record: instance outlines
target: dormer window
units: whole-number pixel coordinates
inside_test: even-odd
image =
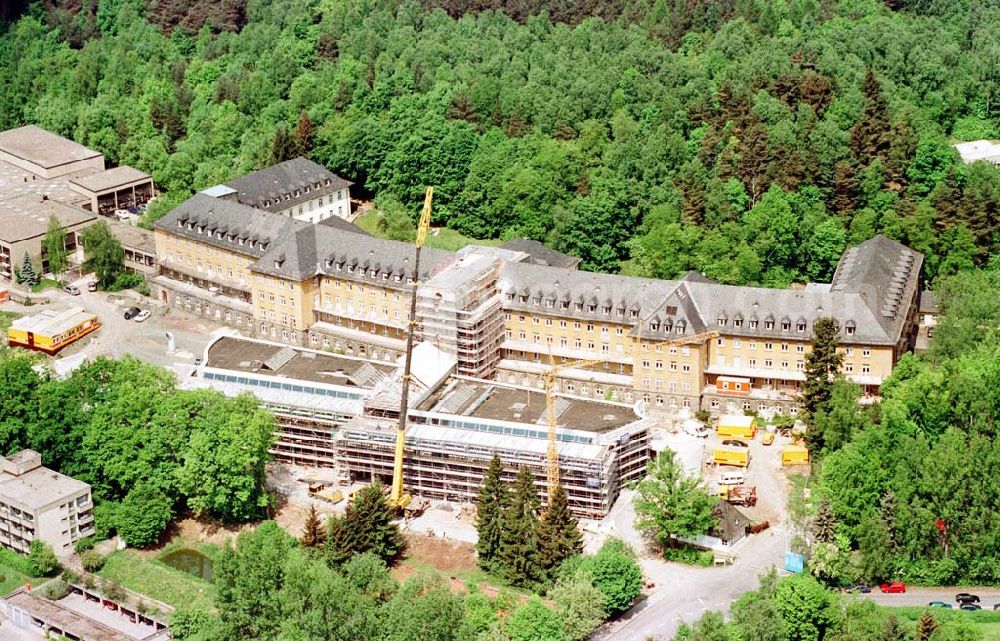
[[[845,325],[845,334],[850,336],[854,334],[856,327],[854,321],[848,321]]]
[[[534,296],[532,302],[536,305],[540,305],[541,303],[541,296]]]
[[[749,328],[752,329],[757,329],[758,327],[758,321],[755,319],[751,319],[749,322]]]
[[[382,275],[382,279],[384,280],[388,280],[389,274],[388,272],[384,272]]]
[[[592,313],[594,313],[596,310],[596,305],[590,304],[592,305],[588,305],[588,311]]]
[[[610,306],[605,306],[603,309],[605,315],[610,315],[611,313],[612,307]]]
[[[262,242],[260,245],[260,250],[263,251],[267,249],[269,243],[267,242]]]
[[[400,274],[396,274],[394,278],[395,282],[400,282],[402,279],[402,275]],[[513,294],[508,294],[508,300],[513,300]]]
[[[791,326],[790,321],[782,321],[781,326],[782,331],[789,331]]]
[[[717,319],[718,321],[718,326],[723,327],[725,327],[727,323],[727,319],[725,317],[721,316]]]
[[[567,301],[562,301],[561,304],[561,309],[568,310],[569,308],[569,302]]]
[[[377,278],[378,274],[379,273],[375,270],[371,270],[370,273],[370,277],[373,278]]]
[[[651,331],[659,331],[659,324],[657,323],[652,323],[650,326]]]
[[[519,297],[519,301],[522,303],[527,303],[529,297],[525,294],[521,294]]]
[[[637,318],[639,314],[639,311],[635,309],[634,309],[630,311],[630,316],[633,318]]]
[[[581,303],[576,303],[575,306],[575,311],[579,311],[577,312],[583,311],[583,304]]]
[[[550,308],[554,307],[554,300],[550,299],[546,301],[546,307]]]
[[[348,267],[348,271],[349,273],[353,273],[355,270],[355,266],[353,265],[349,265]]]
[[[184,223],[182,220],[178,219],[177,222],[177,227],[179,228],[183,228],[184,224]]]
[[[766,322],[765,320],[765,330],[773,330],[774,326],[774,321],[767,320]]]
[[[742,327],[743,323],[743,319],[734,319],[734,327],[738,328]]]

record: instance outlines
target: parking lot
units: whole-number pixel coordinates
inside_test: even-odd
[[[49,304],[26,307],[10,302],[0,305],[0,309],[30,315],[46,308],[63,309],[70,306],[78,306],[97,315],[102,325],[100,329],[63,349],[57,356],[59,360],[73,358],[91,358],[103,355],[116,358],[126,355],[132,355],[143,361],[171,368],[192,366],[195,356],[200,357],[208,343],[221,332],[229,330],[173,309],[163,307],[153,299],[130,291],[114,293],[87,291],[87,284],[93,277],[88,275],[71,283],[79,288],[80,294],[75,296],[59,289],[47,289],[40,295],[50,299]],[[123,319],[124,312],[132,305],[151,312],[149,318],[142,322]],[[175,350],[168,354],[167,332],[173,333]]]

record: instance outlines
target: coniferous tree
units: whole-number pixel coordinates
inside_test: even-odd
[[[563,485],[559,483],[552,494],[539,523],[538,534],[538,563],[549,579],[553,578],[554,572],[565,559],[583,552],[583,539],[576,519],[570,513],[567,493]]]
[[[888,535],[888,540],[890,547],[895,548],[896,544],[896,521],[895,517],[896,509],[894,495],[890,489],[883,494],[880,503],[880,515],[881,519],[885,525]]]
[[[832,505],[829,499],[824,498],[820,502],[816,513],[813,519],[813,529],[816,542],[823,543],[833,543],[836,535],[836,521],[832,509]]]
[[[484,476],[483,483],[479,493],[476,524],[478,535],[477,549],[480,565],[491,570],[495,565],[500,547],[504,513],[510,503],[509,493],[502,479],[503,465],[498,455],[494,454]]]
[[[856,206],[857,182],[853,168],[849,162],[841,161],[835,166],[832,202],[834,209],[839,216],[849,216],[854,210]]]
[[[915,641],[929,641],[939,627],[937,622],[933,616],[929,612],[925,612],[918,618],[916,629]]]
[[[839,323],[834,318],[821,318],[815,322],[812,340],[812,350],[806,355],[805,372],[806,377],[803,387],[803,398],[802,403],[808,417],[826,408],[832,393],[833,384],[844,356],[836,351],[840,333]],[[809,434],[809,445],[815,449],[822,449],[822,435],[811,429]]]
[[[346,527],[354,540],[352,547],[352,553],[371,552],[389,563],[398,557],[405,547],[405,543],[400,533],[398,525],[392,521],[392,512],[387,501],[380,481],[358,492],[346,509],[344,518]]]
[[[500,547],[498,556],[498,570],[507,581],[517,586],[526,587],[537,585],[544,577],[537,560],[539,518],[538,513],[540,501],[534,483],[534,476],[529,468],[523,466],[518,473],[510,506],[504,512]]]
[[[851,128],[851,148],[863,166],[867,166],[872,161],[877,158],[884,160],[889,152],[891,141],[891,125],[889,120],[887,103],[882,93],[880,84],[870,67],[866,72],[864,87],[865,103],[857,123]]]
[[[901,626],[895,614],[888,614],[879,633],[876,641],[908,641],[908,636],[905,629]]]
[[[308,157],[312,151],[314,130],[314,126],[308,114],[304,111],[300,113],[295,132],[295,144],[299,156]]]
[[[325,534],[318,514],[315,505],[310,505],[306,520],[304,524],[303,531],[300,541],[303,546],[311,548],[323,546],[325,539]]]
[[[297,145],[294,137],[284,125],[279,125],[272,140],[271,151],[271,164],[277,164],[296,157],[297,153]]]
[[[335,516],[328,519],[325,546],[327,564],[337,568],[350,559],[354,552],[354,538],[346,525],[345,518]]]
[[[25,285],[30,288],[36,286],[40,281],[39,276],[35,270],[28,254],[25,252],[19,273],[20,277],[19,283]]]

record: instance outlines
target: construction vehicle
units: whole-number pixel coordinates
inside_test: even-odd
[[[809,464],[809,452],[806,446],[794,444],[783,447],[781,454],[781,462],[783,466],[790,465],[798,465]]]
[[[720,485],[718,491],[718,497],[722,500],[734,505],[748,507],[752,507],[756,505],[757,499],[756,487],[743,485],[733,486]]]
[[[332,504],[339,504],[344,498],[343,492],[341,490],[334,488],[327,488],[325,484],[315,484],[309,486],[309,496]]]
[[[417,321],[416,312],[420,273],[419,269],[421,251],[426,241],[430,225],[433,195],[433,187],[427,187],[425,198],[418,225],[415,242],[415,252],[412,288],[401,396],[399,419],[396,436],[392,485],[388,501],[390,506],[398,510],[405,510],[411,503],[412,497],[404,492],[403,483],[403,468],[405,444],[405,434],[408,411],[408,400],[411,377],[411,370],[415,330]]]
[[[746,448],[731,446],[719,446],[714,451],[713,462],[717,465],[725,465],[743,467],[748,467],[750,460],[750,451]]]
[[[735,415],[724,415],[719,418],[716,430],[717,435],[721,437],[727,437],[753,439],[757,430],[757,424],[755,416]]]

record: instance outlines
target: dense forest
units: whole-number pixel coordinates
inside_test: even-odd
[[[436,185],[436,222],[480,239],[526,235],[582,257],[586,268],[671,278],[693,267],[723,282],[774,285],[829,277],[843,247],[882,232],[926,253],[929,279],[981,263],[1000,248],[1000,171],[985,165],[962,166],[950,142],[1000,136],[1000,15],[996,0],[774,0],[682,1],[436,0],[421,3],[380,0],[231,1],[214,3],[105,0],[83,3],[29,4],[0,34],[0,128],[33,122],[103,151],[111,161],[149,170],[167,195],[155,209],[159,214],[191,192],[300,152],[356,182],[356,193],[400,200],[415,215],[425,185]]]
[[[821,578],[836,583],[897,578],[920,584],[943,585],[995,584],[1000,582],[1000,495],[995,488],[1000,472],[1000,386],[1000,261],[994,259],[987,269],[966,271],[941,281],[938,294],[944,314],[934,333],[933,348],[926,356],[905,355],[882,388],[883,402],[866,411],[859,408],[851,385],[841,383],[826,417],[819,417],[823,456],[815,495],[820,498],[813,520],[811,570]]]

